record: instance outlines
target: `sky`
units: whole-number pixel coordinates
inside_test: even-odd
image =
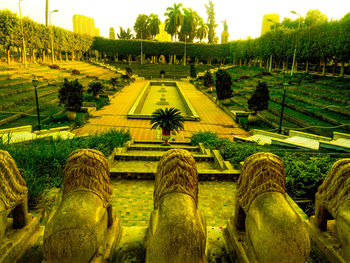
[[[207,17],[205,6],[209,0],[184,0],[180,1],[168,0],[55,0],[49,0],[49,11],[57,9],[60,11],[51,15],[52,24],[73,31],[73,25],[72,18],[74,14],[81,14],[95,19],[95,27],[100,28],[100,35],[104,37],[109,37],[109,27],[114,27],[116,32],[119,33],[119,26],[132,29],[138,15],[143,14],[147,15],[154,13],[158,15],[161,21],[165,20],[164,14],[167,7],[171,6],[175,3],[181,2],[184,7],[190,7],[194,10],[206,21]],[[223,25],[221,21],[227,20],[229,31],[229,40],[245,39],[249,37],[255,38],[260,36],[262,19],[264,14],[280,14],[280,22],[285,17],[296,18],[296,16],[290,13],[292,9],[304,17],[309,9],[317,9],[328,16],[329,19],[337,20],[343,17],[346,13],[350,12],[350,0],[279,0],[213,0],[214,6],[216,23],[218,24],[216,31],[217,36],[220,36],[223,30]],[[45,0],[21,0],[22,16],[28,16],[33,20],[40,23],[45,23]],[[18,13],[18,0],[0,0],[0,9],[9,9],[10,11]]]

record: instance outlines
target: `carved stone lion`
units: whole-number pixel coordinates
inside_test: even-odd
[[[340,242],[342,246],[343,256],[346,262],[350,262],[350,158],[340,160],[334,163],[329,174],[316,193],[315,204],[315,224],[323,231],[327,231],[327,221],[331,216],[335,219],[338,236]]]
[[[0,150],[0,245],[2,244],[6,229],[7,223],[7,217],[10,212],[13,211],[13,228],[20,228],[24,227],[27,223],[27,196],[28,190],[25,181],[17,167],[16,163],[11,156],[7,151]]]
[[[246,232],[249,250],[254,254],[258,262],[284,262],[303,263],[307,260],[310,250],[310,243],[308,234],[305,226],[299,217],[286,200],[285,191],[285,178],[284,167],[279,157],[270,153],[257,153],[247,158],[243,166],[241,175],[238,181],[238,187],[236,197],[236,208],[233,223],[237,230]]]
[[[155,180],[154,201],[154,211],[151,212],[150,224],[146,232],[145,242],[146,252],[146,262],[150,263],[161,262],[167,262],[171,263],[180,262],[184,263],[191,262],[205,262],[206,236],[206,225],[204,215],[197,209],[198,197],[198,175],[197,170],[193,156],[187,150],[176,149],[168,151],[162,156],[157,168],[157,172]]]
[[[45,258],[47,262],[89,262],[103,242],[108,227],[113,224],[112,209],[112,189],[110,185],[110,175],[108,162],[103,154],[97,150],[85,149],[73,151],[68,158],[64,172],[63,189],[63,194],[62,201],[55,213],[51,215],[45,228],[43,245]]]

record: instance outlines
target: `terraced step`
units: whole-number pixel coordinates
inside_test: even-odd
[[[113,161],[110,165],[110,171],[111,177],[122,179],[135,179],[154,180],[157,168],[158,161],[152,160],[129,160],[127,161]],[[216,169],[213,162],[205,162],[196,161],[196,165],[200,181],[215,180],[224,180],[231,181],[236,180],[240,173],[240,170],[222,170]]]
[[[142,160],[159,161],[161,157],[164,153],[164,151],[153,151],[149,152],[132,150],[130,151],[125,152],[127,153],[118,153],[114,155],[114,160],[121,160],[119,161],[126,160]],[[214,157],[210,154],[211,155],[206,155],[193,153],[193,156],[196,162],[199,161],[213,161]]]

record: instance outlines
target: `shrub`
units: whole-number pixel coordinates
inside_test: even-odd
[[[101,92],[102,93],[105,88],[105,87],[101,82],[97,81],[94,81],[90,82],[88,86],[89,86],[88,90],[87,91],[88,93],[92,93],[94,97],[98,96]]]
[[[197,76],[197,74],[196,69],[194,64],[191,64],[190,69],[190,77],[192,78],[196,78]]]
[[[214,84],[213,78],[212,77],[212,73],[211,75],[210,71],[206,71],[205,75],[203,76],[204,82],[205,83],[203,83],[206,88],[212,87]]]
[[[269,95],[269,91],[266,83],[258,81],[258,84],[254,92],[250,98],[248,100],[248,107],[252,112],[256,114],[259,110],[260,111],[264,110],[268,108]]]
[[[52,69],[60,69],[60,66],[55,64],[48,66]]]
[[[87,148],[95,149],[100,151],[106,156],[110,155],[115,147],[121,147],[126,141],[130,140],[130,136],[129,132],[112,130],[108,132],[98,135],[92,135],[85,137],[76,137],[71,140],[53,139],[49,141],[45,140],[35,140],[30,142],[15,145],[4,144],[0,145],[0,148],[9,152],[16,162],[19,169],[23,171],[29,192],[29,202],[31,206],[35,205],[36,200],[45,189],[56,187],[60,187],[62,184],[62,180],[63,172],[68,155],[72,152],[78,149]]]
[[[133,73],[132,69],[129,67],[127,67],[126,70],[126,74],[130,79],[132,77]]]
[[[69,81],[65,78],[63,84],[59,90],[59,103],[64,106],[66,110],[78,112],[81,109],[83,100],[83,87],[77,79],[73,81]]]
[[[73,69],[72,72],[73,75],[80,75],[80,71],[76,69]]]
[[[191,139],[191,144],[194,145],[198,145],[198,143],[203,143],[204,146],[209,149],[218,149],[227,143],[227,140],[225,139],[219,138],[216,133],[208,132],[210,131],[207,131],[203,132],[194,133]]]
[[[232,96],[232,88],[231,90],[232,81],[231,77],[227,71],[219,69],[216,73],[216,91],[218,99],[221,100],[229,98],[233,97]]]

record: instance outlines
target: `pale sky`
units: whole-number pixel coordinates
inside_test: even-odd
[[[205,5],[209,0],[184,0],[180,1],[168,0],[77,0],[50,0],[49,5],[49,11],[57,9],[60,11],[52,14],[52,24],[62,27],[69,30],[73,30],[72,20],[73,14],[79,14],[94,18],[96,27],[100,29],[100,36],[109,37],[109,28],[114,27],[116,32],[119,33],[119,26],[132,29],[138,15],[154,13],[158,15],[161,21],[165,20],[164,14],[166,11],[166,7],[173,6],[174,3],[182,2],[184,7],[190,7],[194,10],[206,21],[207,17]],[[216,22],[218,26],[216,31],[219,38],[223,30],[223,26],[221,21],[227,19],[229,30],[229,40],[244,39],[248,37],[260,37],[262,19],[264,14],[279,14],[281,22],[284,17],[296,18],[296,16],[290,13],[292,9],[304,17],[309,9],[318,9],[323,13],[327,15],[329,19],[335,20],[340,18],[350,11],[350,0],[253,0],[213,0],[215,13]],[[21,4],[22,16],[29,16],[31,19],[40,23],[45,23],[45,0],[22,0]],[[14,12],[18,13],[18,0],[0,0],[0,9],[8,9]]]

